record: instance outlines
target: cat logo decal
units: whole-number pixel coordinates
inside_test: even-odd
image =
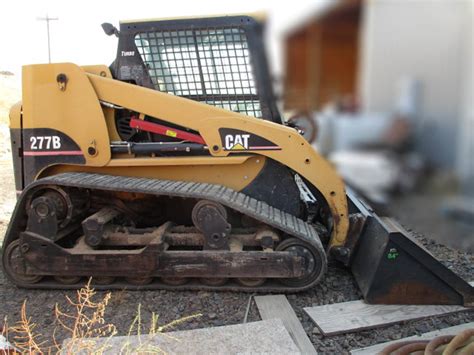
[[[249,141],[250,134],[226,134],[224,140],[224,149],[227,150],[245,150],[249,149],[248,141]]]
[[[223,147],[225,151],[232,151],[234,152],[252,150],[281,150],[281,148],[272,142],[264,138],[254,134],[247,132],[235,129],[221,128],[219,131],[221,138]]]

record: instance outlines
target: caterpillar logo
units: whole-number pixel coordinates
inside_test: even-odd
[[[224,149],[226,151],[234,151],[259,150],[281,150],[281,148],[272,142],[264,138],[254,134],[236,129],[222,128],[219,131]]]
[[[245,150],[249,149],[248,141],[249,141],[250,134],[238,134],[234,135],[230,134],[226,134],[228,135],[225,135],[224,144],[225,150]]]

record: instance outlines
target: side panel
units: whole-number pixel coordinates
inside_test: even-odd
[[[65,136],[69,137],[82,153],[84,160],[81,162],[91,166],[102,166],[108,163],[111,157],[109,136],[102,108],[95,92],[81,67],[65,63],[58,64],[32,65],[23,67],[23,128],[27,133],[27,129],[53,129],[60,132]],[[48,156],[48,151],[53,156],[58,155],[54,145],[44,146],[43,156]],[[78,155],[76,150],[70,157]],[[78,161],[73,162],[77,165],[82,163]],[[29,180],[35,179],[34,175]]]
[[[71,138],[62,132],[51,128],[24,128],[22,131],[23,153],[23,164],[24,182],[25,186],[33,182],[40,171],[49,166],[55,164],[68,164],[83,165],[86,161],[84,154],[76,142]]]
[[[241,192],[258,200],[263,201],[276,208],[301,218],[302,206],[300,198],[300,192],[295,182],[294,178],[289,169],[271,159],[266,159],[266,163],[264,167],[255,179],[244,189]]]

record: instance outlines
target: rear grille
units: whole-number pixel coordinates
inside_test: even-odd
[[[132,128],[130,127],[130,123],[131,117],[129,116],[121,116],[116,118],[116,125],[118,133],[121,139],[127,141],[133,136],[134,132]]]

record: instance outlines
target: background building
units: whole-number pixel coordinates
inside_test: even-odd
[[[473,6],[470,0],[446,1],[346,0],[331,3],[325,10],[319,11],[309,20],[292,28],[286,33],[284,56],[285,60],[284,105],[286,109],[319,111],[327,102],[351,99],[358,103],[361,112],[392,112],[404,105],[412,112],[416,149],[433,167],[455,172],[466,187],[474,176],[473,155],[474,151],[473,94]],[[408,103],[399,102],[404,98],[400,93],[408,89],[412,96]]]

